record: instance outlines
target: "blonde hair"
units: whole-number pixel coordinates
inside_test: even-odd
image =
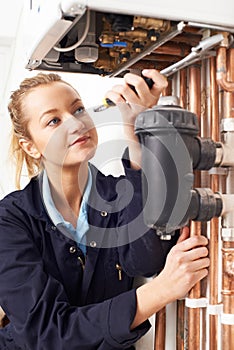
[[[71,85],[64,81],[63,81],[59,75],[54,73],[46,74],[40,73],[33,77],[24,79],[21,83],[18,89],[13,92],[10,97],[10,101],[8,105],[8,110],[10,114],[12,125],[10,152],[11,156],[15,158],[16,168],[15,183],[17,188],[20,189],[20,182],[22,171],[23,166],[25,162],[27,168],[29,179],[39,174],[42,169],[42,165],[40,160],[30,157],[21,147],[19,143],[19,138],[26,138],[30,139],[30,135],[27,129],[28,123],[29,120],[24,116],[23,109],[23,101],[25,96],[34,88],[44,85],[52,84],[54,82],[62,82],[68,85]]]

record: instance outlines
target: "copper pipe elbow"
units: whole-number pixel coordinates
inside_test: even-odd
[[[217,68],[216,79],[219,86],[220,86],[226,91],[230,92],[234,92],[234,82],[232,82],[228,81],[227,76],[227,61],[226,54],[227,48],[225,47],[219,47],[217,54]]]

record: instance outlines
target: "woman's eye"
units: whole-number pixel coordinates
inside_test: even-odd
[[[86,109],[82,106],[78,108],[77,108],[73,114],[74,114],[74,116],[82,114],[85,110]]]
[[[60,120],[59,118],[54,118],[50,120],[47,125],[51,126],[56,125],[57,125]]]

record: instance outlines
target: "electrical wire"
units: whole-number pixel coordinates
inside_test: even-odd
[[[65,48],[61,48],[56,46],[53,47],[54,50],[60,52],[68,52],[73,50],[80,46],[85,39],[88,33],[90,25],[90,11],[88,8],[86,11],[86,23],[84,31],[81,37],[76,43],[71,46]]]

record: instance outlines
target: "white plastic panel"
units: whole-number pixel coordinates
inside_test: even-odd
[[[192,21],[200,23],[205,23],[215,25],[232,27],[234,28],[234,0],[226,0],[222,1],[218,0],[195,0],[197,1],[179,0],[175,1],[169,0],[163,0],[159,1],[153,0],[132,0],[128,1],[124,0],[75,0],[61,0],[61,5],[63,9],[68,9],[70,6],[79,4],[87,6],[94,10],[108,12],[123,13],[135,15],[142,15],[146,16],[172,20],[177,20]]]
[[[30,5],[28,1],[24,0],[28,9],[27,13],[29,17],[25,19],[25,38],[27,38],[27,58],[31,60],[27,68],[34,69],[38,66],[38,62],[42,60],[50,50],[69,29],[72,24],[71,20],[63,20],[63,12],[69,15],[80,14],[86,6],[92,10],[109,13],[114,13],[147,16],[155,18],[196,23],[200,27],[209,26],[212,28],[234,32],[234,0],[225,0],[225,5],[218,0],[199,0],[192,2],[185,0],[179,0],[175,1],[169,0],[163,0],[159,2],[152,0],[136,0],[132,1],[120,0],[52,0],[32,0]]]

